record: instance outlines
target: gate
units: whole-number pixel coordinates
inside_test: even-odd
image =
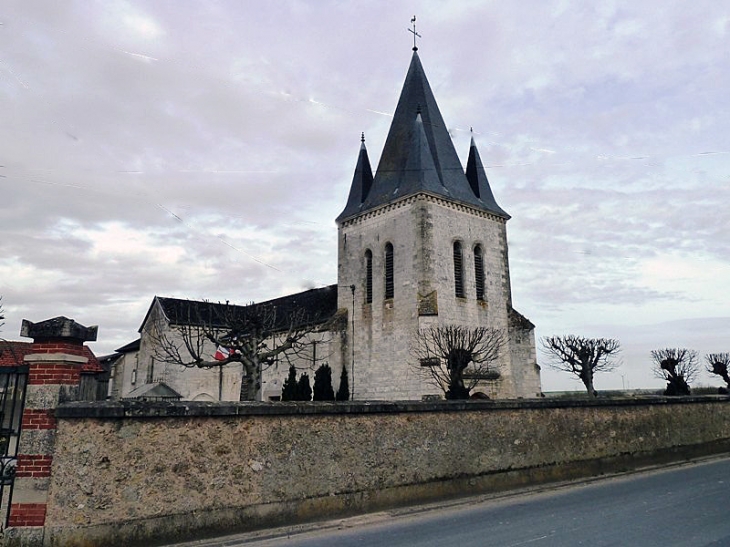
[[[21,427],[28,373],[28,368],[27,366],[8,366],[0,367],[0,520],[0,530],[7,527],[10,514],[17,461],[19,439]]]

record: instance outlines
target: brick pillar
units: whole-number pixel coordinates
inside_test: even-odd
[[[33,338],[32,351],[24,359],[29,368],[18,453],[15,482],[8,526],[26,529],[24,536],[34,535],[33,528],[42,535],[42,528],[45,523],[47,499],[51,473],[56,433],[55,410],[59,403],[77,399],[82,367],[89,359],[85,357],[84,342],[96,340],[97,326],[85,327],[66,317],[59,317],[38,323],[22,320],[21,336]]]

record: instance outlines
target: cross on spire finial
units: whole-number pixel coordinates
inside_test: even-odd
[[[413,38],[414,42],[413,51],[417,51],[419,49],[418,48],[416,44],[416,39],[417,37],[421,37],[421,35],[416,32],[416,16],[414,15],[411,20],[413,27],[412,29],[406,29],[413,34]]]

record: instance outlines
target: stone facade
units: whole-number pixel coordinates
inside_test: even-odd
[[[242,366],[238,363],[230,363],[220,367],[207,368],[189,367],[161,360],[156,349],[161,336],[182,347],[183,343],[180,333],[165,315],[159,301],[155,298],[140,329],[139,351],[129,352],[117,361],[116,379],[122,384],[116,387],[118,398],[126,398],[138,387],[152,383],[164,383],[181,395],[183,400],[198,401],[239,401],[241,392]],[[296,355],[290,354],[273,365],[262,370],[261,401],[277,400],[281,395],[282,385],[287,375],[290,362],[295,365],[300,373],[307,372],[312,382],[315,369],[325,362],[337,367],[341,361],[342,335],[336,324],[328,332],[315,329],[306,337]],[[212,342],[201,338],[203,354],[212,361],[216,348]],[[338,367],[333,375],[333,383],[336,391],[340,370]],[[282,341],[272,339],[269,345],[277,345]]]
[[[351,299],[350,286],[355,284],[355,396],[359,399],[419,399],[427,395],[443,395],[420,371],[414,353],[415,333],[421,328],[442,324],[492,327],[508,333],[508,345],[497,365],[502,378],[479,388],[496,397],[534,397],[540,394],[539,370],[535,360],[533,327],[530,323],[511,320],[511,295],[505,219],[482,211],[425,194],[420,194],[366,213],[340,224],[339,235],[338,287],[343,305]],[[394,298],[384,298],[384,246],[390,242],[394,249]],[[453,245],[458,240],[463,246],[464,298],[455,296]],[[484,250],[485,297],[481,300],[477,299],[473,248],[478,245]],[[372,304],[365,301],[365,251],[371,251],[373,259]]]
[[[157,341],[156,336],[165,335],[171,342],[182,345],[182,339],[175,329],[171,328],[159,304],[155,299],[140,330],[140,348],[136,359],[137,373],[125,374],[122,397],[126,397],[134,388],[145,384],[163,382],[179,393],[184,400],[213,401],[239,401],[241,382],[241,364],[230,364],[216,369],[203,369],[195,367],[188,367],[160,360],[155,351]],[[205,341],[206,353],[211,359],[216,349],[212,343]]]

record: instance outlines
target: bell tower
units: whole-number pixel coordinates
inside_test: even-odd
[[[491,397],[534,397],[540,393],[540,378],[535,353],[534,326],[512,308],[506,228],[509,215],[496,203],[473,137],[465,171],[462,167],[415,48],[377,170],[373,176],[363,136],[348,200],[338,219],[338,306],[350,310],[352,326],[347,339],[351,351],[343,352],[343,359],[354,359],[355,399],[416,399],[439,394],[438,388],[425,380],[413,351],[417,330],[438,325],[486,326],[503,330],[508,338],[499,361],[500,378],[485,386]]]

